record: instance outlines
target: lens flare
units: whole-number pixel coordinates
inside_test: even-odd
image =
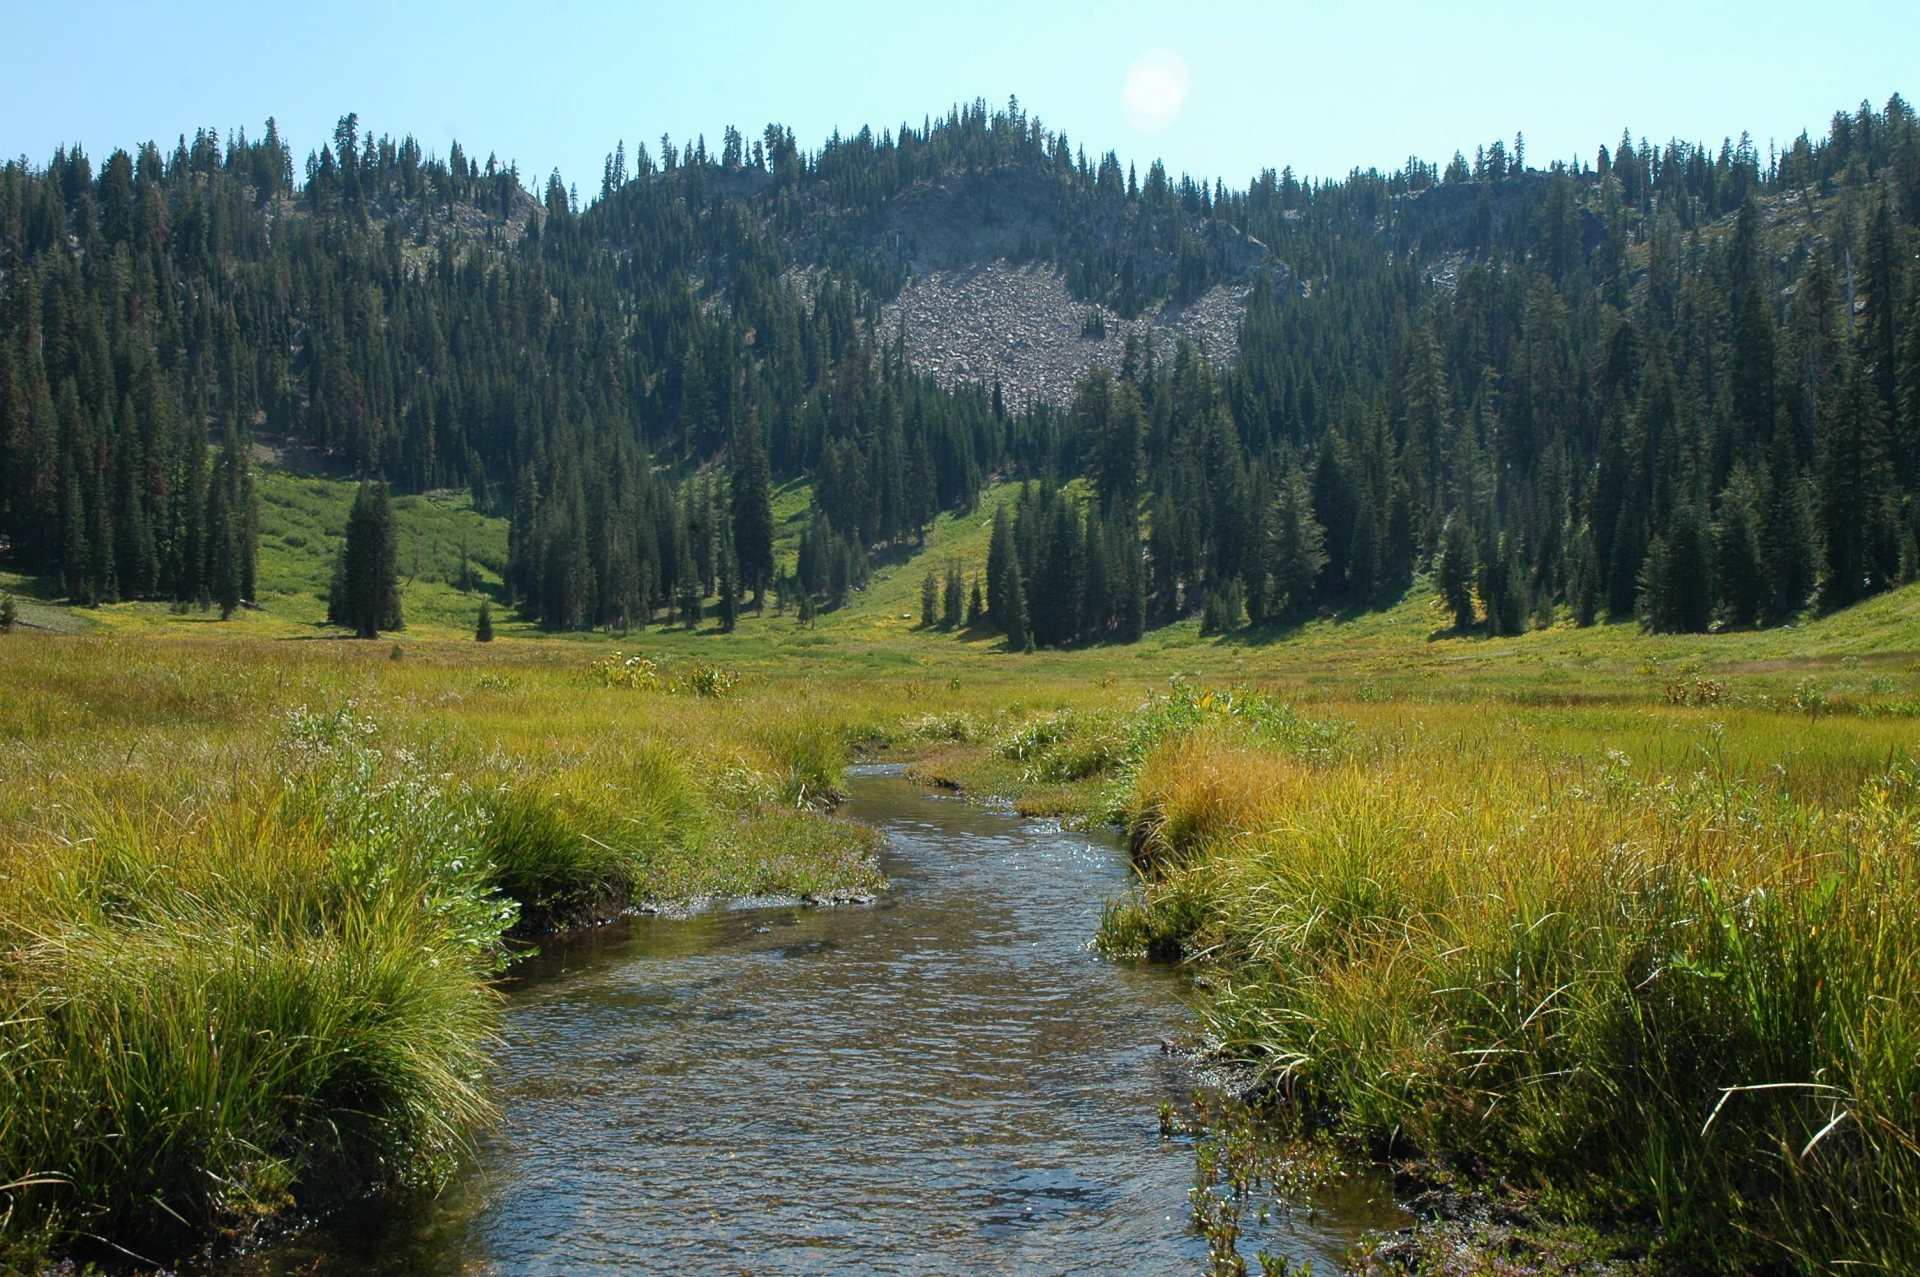
[[[1169,49],[1155,48],[1143,52],[1129,68],[1122,92],[1123,115],[1129,126],[1143,132],[1156,133],[1168,127],[1178,115],[1186,100],[1190,79],[1188,64],[1179,54]]]

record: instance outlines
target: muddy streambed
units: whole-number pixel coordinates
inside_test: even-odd
[[[1189,1226],[1195,1155],[1188,1141],[1159,1135],[1158,1105],[1184,1102],[1194,1083],[1185,1065],[1160,1047],[1192,1026],[1181,976],[1164,967],[1114,963],[1086,950],[1104,901],[1127,888],[1129,869],[1120,847],[926,793],[887,769],[856,769],[846,813],[886,830],[891,890],[872,906],[728,909],[684,919],[638,919],[561,943],[517,969],[496,1081],[505,1120],[443,1194],[429,1203],[370,1203],[224,1271],[249,1274],[704,1273],[1173,1273],[1206,1271],[1206,1244]],[[1359,1232],[1397,1219],[1379,1183],[1367,1183],[1248,1233],[1241,1252],[1262,1248],[1331,1269]]]

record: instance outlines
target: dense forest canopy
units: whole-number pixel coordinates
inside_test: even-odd
[[[588,204],[555,173],[536,198],[513,167],[366,132],[351,114],[300,170],[276,127],[91,158],[76,148],[0,170],[0,558],[89,602],[146,596],[232,608],[253,596],[253,443],[285,440],[403,491],[455,486],[512,522],[506,600],[549,627],[623,626],[776,596],[831,606],[859,587],[872,555],[912,545],[940,510],[970,508],[990,477],[1031,477],[985,565],[983,618],[1020,646],[1121,639],[1195,612],[1213,630],[1383,602],[1427,570],[1458,624],[1509,633],[1546,619],[1635,615],[1660,630],[1774,622],[1815,600],[1835,607],[1920,573],[1920,130],[1898,96],[1780,149],[1633,140],[1541,165],[1517,136],[1450,159],[1314,182],[1269,169],[1239,189],[1093,157],[1010,102],[801,148],[786,128],[614,151]],[[982,250],[1052,266],[1076,296],[1128,315],[1245,280],[1246,307],[1232,361],[1133,340],[1120,367],[1087,375],[1067,408],[1008,402],[998,386],[940,387],[879,317],[924,253],[914,218],[985,208]],[[772,484],[809,477],[815,510],[792,568],[773,555]]]

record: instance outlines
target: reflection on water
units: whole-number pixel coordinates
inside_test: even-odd
[[[1180,977],[1163,968],[1111,963],[1086,950],[1104,900],[1127,886],[1128,867],[1118,848],[927,794],[874,768],[854,774],[847,813],[887,830],[890,891],[871,907],[733,909],[681,920],[639,919],[558,945],[519,969],[498,1069],[504,1125],[484,1141],[479,1159],[431,1204],[372,1204],[245,1263],[235,1272],[419,1274],[648,1272],[925,1274],[1204,1271],[1205,1244],[1187,1228],[1192,1148],[1158,1136],[1158,1103],[1183,1099],[1192,1083],[1159,1043],[1189,1026]],[[1362,1228],[1388,1222],[1390,1209],[1362,1195],[1258,1240],[1267,1249],[1328,1264]]]

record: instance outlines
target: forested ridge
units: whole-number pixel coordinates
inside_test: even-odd
[[[553,629],[720,616],[770,595],[833,607],[859,586],[872,555],[911,548],[940,510],[970,508],[990,476],[1032,477],[980,565],[985,617],[1017,647],[1121,639],[1196,612],[1217,630],[1384,602],[1426,571],[1459,625],[1508,634],[1553,617],[1629,616],[1668,631],[1780,621],[1812,602],[1837,607],[1920,572],[1920,130],[1899,97],[1845,113],[1781,151],[1632,139],[1542,166],[1517,137],[1436,163],[1309,183],[1269,169],[1238,190],[1091,157],[1010,101],[801,150],[788,129],[614,151],[588,203],[554,173],[536,200],[512,167],[368,133],[349,115],[302,169],[276,128],[113,152],[98,166],[77,148],[0,169],[0,558],[88,603],[140,596],[232,609],[253,596],[255,511],[249,459],[256,439],[292,443],[403,490],[460,486],[512,525],[505,600]],[[879,319],[919,254],[916,216],[952,250],[955,210],[985,210],[980,249],[1057,268],[1075,296],[1132,314],[1246,279],[1247,304],[1233,360],[1133,341],[1120,368],[1089,374],[1066,409],[1007,402],[997,385],[945,389],[911,365],[904,334]],[[807,476],[815,508],[792,569],[773,555],[772,484]]]

